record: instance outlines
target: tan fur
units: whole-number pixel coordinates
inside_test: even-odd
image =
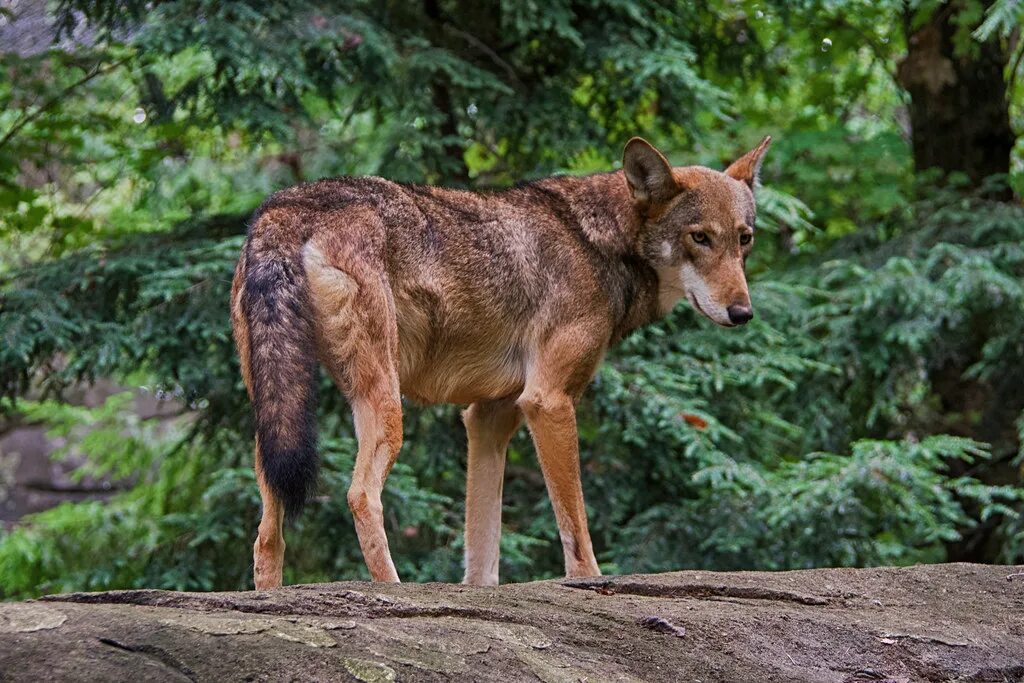
[[[348,500],[366,562],[374,581],[398,581],[386,535],[380,494],[402,443],[402,394],[422,403],[463,403],[469,450],[466,516],[466,583],[497,584],[503,468],[508,442],[524,419],[531,432],[557,520],[569,577],[600,573],[589,536],[581,486],[575,406],[610,345],[630,331],[663,315],[682,297],[715,322],[731,326],[736,306],[750,308],[743,263],[750,248],[740,237],[753,231],[754,205],[751,191],[767,141],[723,173],[699,167],[674,168],[649,144],[636,138],[626,148],[623,172],[576,178],[552,178],[500,193],[484,194],[394,184],[380,179],[337,179],[294,188],[274,195],[257,214],[232,289],[232,320],[246,384],[257,408],[257,426],[275,445],[256,452],[264,514],[255,548],[257,587],[281,585],[283,511],[275,493],[289,486],[282,448],[302,454],[311,426],[295,411],[311,390],[306,358],[319,360],[352,405],[359,447]],[[303,378],[298,385],[279,373],[279,364]]]
[[[257,439],[255,462],[258,485],[264,505],[256,539],[253,546],[254,566],[254,586],[259,590],[281,587],[282,578],[285,548],[283,533],[284,510],[268,488],[262,472],[260,461],[259,448]]]
[[[468,444],[465,543],[465,583],[477,585],[498,585],[498,570],[503,478],[506,452],[509,441],[522,422],[522,414],[514,401],[505,399],[496,401],[476,402],[463,412]]]

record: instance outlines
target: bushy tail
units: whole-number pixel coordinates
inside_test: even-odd
[[[316,486],[318,466],[316,443],[316,365],[313,322],[305,271],[297,250],[293,254],[259,253],[250,248],[247,254],[242,307],[248,330],[250,387],[254,407],[259,463],[265,482],[275,497],[283,504],[286,516],[291,518],[299,513]]]

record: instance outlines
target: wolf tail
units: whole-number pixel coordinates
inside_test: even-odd
[[[257,468],[270,491],[283,505],[286,517],[293,518],[299,513],[315,488],[318,469],[316,422],[317,378],[313,319],[306,275],[298,248],[256,250],[251,240],[246,246],[244,288],[241,304],[248,335],[249,355],[249,387],[254,408],[257,444]]]

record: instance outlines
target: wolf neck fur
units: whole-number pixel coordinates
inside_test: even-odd
[[[639,238],[645,221],[633,204],[623,173],[618,171],[579,177],[560,176],[537,181],[527,186],[560,198],[570,210],[560,212],[562,220],[571,229],[578,231],[581,241],[587,249],[592,264],[600,273],[609,301],[613,323],[612,344],[636,329],[664,316],[659,303],[659,274],[639,250]]]

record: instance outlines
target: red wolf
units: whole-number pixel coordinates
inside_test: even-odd
[[[284,553],[283,520],[300,509],[315,485],[317,469],[315,403],[319,361],[351,404],[359,449],[347,498],[366,564],[374,581],[399,581],[385,534],[381,492],[402,443],[402,395],[420,403],[461,403],[469,443],[465,538],[465,583],[497,585],[504,461],[508,442],[524,419],[531,433],[560,531],[567,577],[599,575],[584,508],[574,407],[609,347],[632,330],[664,316],[681,298],[720,326],[742,325],[753,317],[743,265],[754,241],[755,204],[753,190],[769,137],[722,172],[698,166],[674,168],[650,143],[635,137],[625,146],[622,170],[583,177],[555,176],[496,192],[480,193],[401,184],[374,177],[326,179],[284,190],[271,195],[254,215],[233,282],[231,315],[243,376],[254,408],[256,428],[255,466],[264,509],[254,548],[256,588],[281,586]]]

